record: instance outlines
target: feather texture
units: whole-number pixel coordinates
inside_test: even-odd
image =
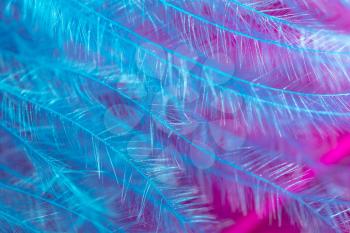
[[[232,215],[236,212],[247,214],[253,211],[261,218],[268,217],[282,223],[283,213],[287,214],[290,221],[305,232],[334,232],[341,233],[350,231],[347,187],[342,183],[332,183],[327,177],[328,168],[319,160],[329,147],[305,142],[302,137],[312,140],[331,141],[348,131],[349,105],[349,37],[343,29],[346,23],[340,20],[336,26],[329,24],[330,16],[324,18],[312,8],[316,6],[325,10],[326,1],[311,1],[308,5],[303,1],[238,1],[234,0],[196,1],[160,1],[38,0],[5,0],[1,2],[0,74],[1,162],[0,200],[3,207],[0,216],[6,232],[221,232],[232,223]],[[346,3],[338,0],[335,8],[340,7],[346,12]],[[14,156],[18,161],[10,163]]]

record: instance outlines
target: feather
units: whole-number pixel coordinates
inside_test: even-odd
[[[306,232],[349,232],[349,205],[344,187],[336,187],[326,183],[319,171],[318,152],[309,153],[312,148],[299,139],[300,134],[324,138],[348,131],[348,70],[349,50],[348,37],[331,28],[323,31],[324,24],[312,16],[286,2],[280,8],[275,6],[279,1],[256,2],[220,1],[108,1],[6,0],[1,3],[1,54],[0,58],[1,128],[8,141],[3,142],[4,153],[14,153],[16,157],[22,156],[30,168],[25,175],[3,162],[1,168],[7,176],[0,185],[3,210],[0,214],[9,229],[14,225],[25,231],[62,232],[66,231],[127,232],[219,232],[231,221],[217,213],[215,204],[231,213],[238,210],[244,214],[254,210],[260,217],[268,216],[281,222],[283,210],[288,213],[290,220]],[[31,206],[28,211],[13,200],[20,200]]]
[[[235,101],[246,102],[245,106],[247,110],[244,117],[240,117],[241,123],[247,130],[246,134],[256,134],[257,128],[260,128],[261,134],[266,134],[270,128],[275,128],[277,138],[285,131],[284,125],[292,121],[296,121],[301,122],[300,127],[292,129],[299,129],[291,132],[291,138],[297,137],[296,132],[301,130],[306,127],[311,130],[314,127],[318,128],[319,136],[325,131],[330,131],[328,125],[341,129],[345,128],[344,124],[340,124],[341,120],[339,117],[347,116],[347,93],[335,94],[313,94],[296,92],[283,89],[273,88],[259,84],[255,84],[239,79],[234,79],[229,83],[224,86],[220,83],[208,81],[196,72],[184,73],[183,68],[173,65],[171,66],[185,76],[183,80],[177,81],[172,80],[171,77],[176,78],[177,75],[170,76],[170,71],[165,74],[164,81],[171,87],[172,82],[182,86],[185,92],[187,87],[194,86],[198,89],[203,89],[205,98],[197,101],[196,112],[203,112],[202,108],[207,109],[206,99],[218,99],[218,95],[228,97],[221,101],[223,106],[232,106]],[[102,25],[93,30],[84,28],[94,27],[94,23],[89,25],[88,21],[80,24],[76,30],[73,30],[75,37],[79,40],[74,43],[81,43],[81,39],[87,37],[80,37],[84,30],[93,31],[97,30],[95,37],[114,38],[118,35],[112,32],[117,29],[120,34],[123,31],[133,37],[145,40],[140,43],[145,46],[139,46],[130,40],[121,39],[117,42],[129,47],[141,50],[141,56],[148,59],[152,57],[154,64],[160,65],[152,65],[150,73],[156,75],[160,72],[164,72],[164,67],[168,64],[162,50],[169,53],[188,67],[194,60],[185,57],[180,54],[162,46],[151,44],[152,51],[146,51],[148,45],[143,44],[152,42],[149,39],[139,36],[121,25],[109,20],[97,13],[96,17],[98,17]],[[199,65],[203,70],[205,77],[215,76],[215,80],[227,80],[228,74],[204,64],[194,62],[195,65]],[[112,56],[113,62],[118,63],[126,56],[130,57],[130,61],[134,61],[133,54],[126,50],[121,50],[125,53],[120,52],[116,55],[107,53],[108,57]],[[58,33],[62,36],[60,32],[67,28],[75,28],[74,21],[70,21],[65,17],[69,21],[62,28],[58,28]],[[235,107],[224,108],[222,115],[239,113]],[[98,56],[94,55],[85,55],[84,62],[90,57],[94,62],[89,68],[96,66]],[[69,47],[70,53],[80,53],[81,49],[73,45],[73,47]],[[267,127],[265,118],[275,119],[270,127]],[[107,25],[114,25],[116,29],[106,30]],[[189,86],[188,75],[195,81]],[[250,124],[253,118],[259,124]],[[328,109],[336,109],[335,112],[329,112]],[[105,31],[108,36],[102,36]],[[57,31],[57,30],[50,30],[51,33]],[[127,66],[134,69],[129,63]],[[135,73],[131,69],[130,74]],[[161,88],[167,88],[163,84]],[[72,35],[67,35],[69,39]],[[90,10],[89,13],[95,13]],[[114,64],[108,67],[114,67]],[[100,32],[98,28],[102,28]]]
[[[169,212],[179,223],[178,230],[187,231],[187,224],[193,228],[192,223],[211,221],[210,215],[205,215],[205,205],[195,188],[186,185],[186,177],[181,174],[181,170],[168,162],[166,158],[148,158],[141,154],[125,154],[128,145],[122,142],[137,132],[132,132],[119,137],[109,133],[110,127],[106,129],[103,118],[107,108],[101,103],[95,102],[90,93],[81,93],[74,95],[74,89],[68,88],[59,89],[61,84],[73,87],[80,84],[73,80],[70,86],[68,81],[61,82],[57,77],[68,77],[53,70],[28,71],[28,76],[23,76],[21,82],[30,84],[27,88],[22,86],[20,92],[15,86],[16,81],[9,78],[9,80],[3,79],[13,85],[7,92],[3,89],[6,94],[12,96],[3,96],[3,121],[12,123],[12,128],[20,127],[20,131],[32,139],[31,144],[40,143],[40,147],[58,151],[65,154],[68,160],[72,155],[74,160],[81,160],[82,164],[76,162],[69,166],[84,167],[84,157],[77,157],[77,151],[83,153],[96,163],[91,168],[99,177],[106,169],[116,176],[117,182],[123,178],[122,186],[124,198],[130,186],[124,178],[131,179],[136,186],[134,192],[141,196],[137,216],[138,220],[144,216],[153,218],[159,215],[159,219],[154,219],[155,228],[163,232],[169,227],[170,222],[166,221],[162,224],[161,218],[169,219],[165,215]],[[150,199],[159,207],[154,207],[153,216],[147,216],[145,199]],[[113,127],[127,128],[124,122],[115,120]],[[141,143],[147,143],[147,137],[138,132]],[[40,84],[46,77],[48,81],[46,87]],[[157,148],[149,148],[151,154],[156,153]],[[1,83],[6,90],[9,84]],[[182,185],[174,190],[174,184]],[[187,216],[186,212],[191,212],[194,216]],[[172,229],[177,229],[172,221]],[[93,127],[89,126],[91,122],[95,122]],[[76,145],[75,141],[80,141],[81,144]],[[13,96],[19,100],[12,100]],[[171,186],[167,184],[169,178]],[[106,164],[111,168],[105,168]],[[191,203],[186,204],[190,199]],[[62,119],[62,123],[57,121]],[[45,143],[45,138],[49,141]],[[87,143],[91,147],[86,147]]]

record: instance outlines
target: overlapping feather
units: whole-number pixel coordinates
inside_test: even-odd
[[[299,134],[316,135],[321,138],[332,137],[348,129],[348,67],[349,55],[348,36],[328,31],[316,30],[303,25],[297,18],[305,19],[304,15],[278,16],[262,13],[267,3],[248,4],[235,1],[97,1],[17,0],[3,2],[1,29],[3,33],[1,51],[1,126],[4,135],[16,144],[14,153],[8,141],[3,142],[4,152],[22,156],[30,168],[25,177],[4,163],[3,169],[8,177],[0,184],[4,211],[1,215],[9,228],[16,226],[25,231],[59,232],[76,230],[94,232],[219,232],[228,223],[227,218],[216,213],[214,203],[220,198],[219,208],[227,208],[229,212],[239,210],[244,213],[253,210],[264,216],[281,219],[282,210],[287,212],[292,220],[307,232],[345,232],[349,230],[349,203],[342,188],[336,190],[324,181],[318,172],[317,153],[311,155],[309,146],[298,140]],[[20,200],[33,206],[26,211],[23,206],[15,204],[13,200]],[[295,157],[301,159],[303,165],[297,165]]]

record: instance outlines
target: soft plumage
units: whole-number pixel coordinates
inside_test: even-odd
[[[299,232],[346,232],[350,231],[348,183],[331,173],[345,155],[335,158],[331,151],[338,139],[349,133],[349,77],[350,43],[346,20],[332,20],[332,15],[326,12],[327,1],[253,1],[220,0],[208,1],[122,0],[118,1],[56,0],[3,0],[0,4],[0,119],[1,180],[0,185],[1,218],[5,232],[248,232],[240,214],[256,220],[268,218],[282,228],[289,222],[295,225],[292,229]],[[350,11],[346,2],[339,1],[333,6],[342,16]]]

